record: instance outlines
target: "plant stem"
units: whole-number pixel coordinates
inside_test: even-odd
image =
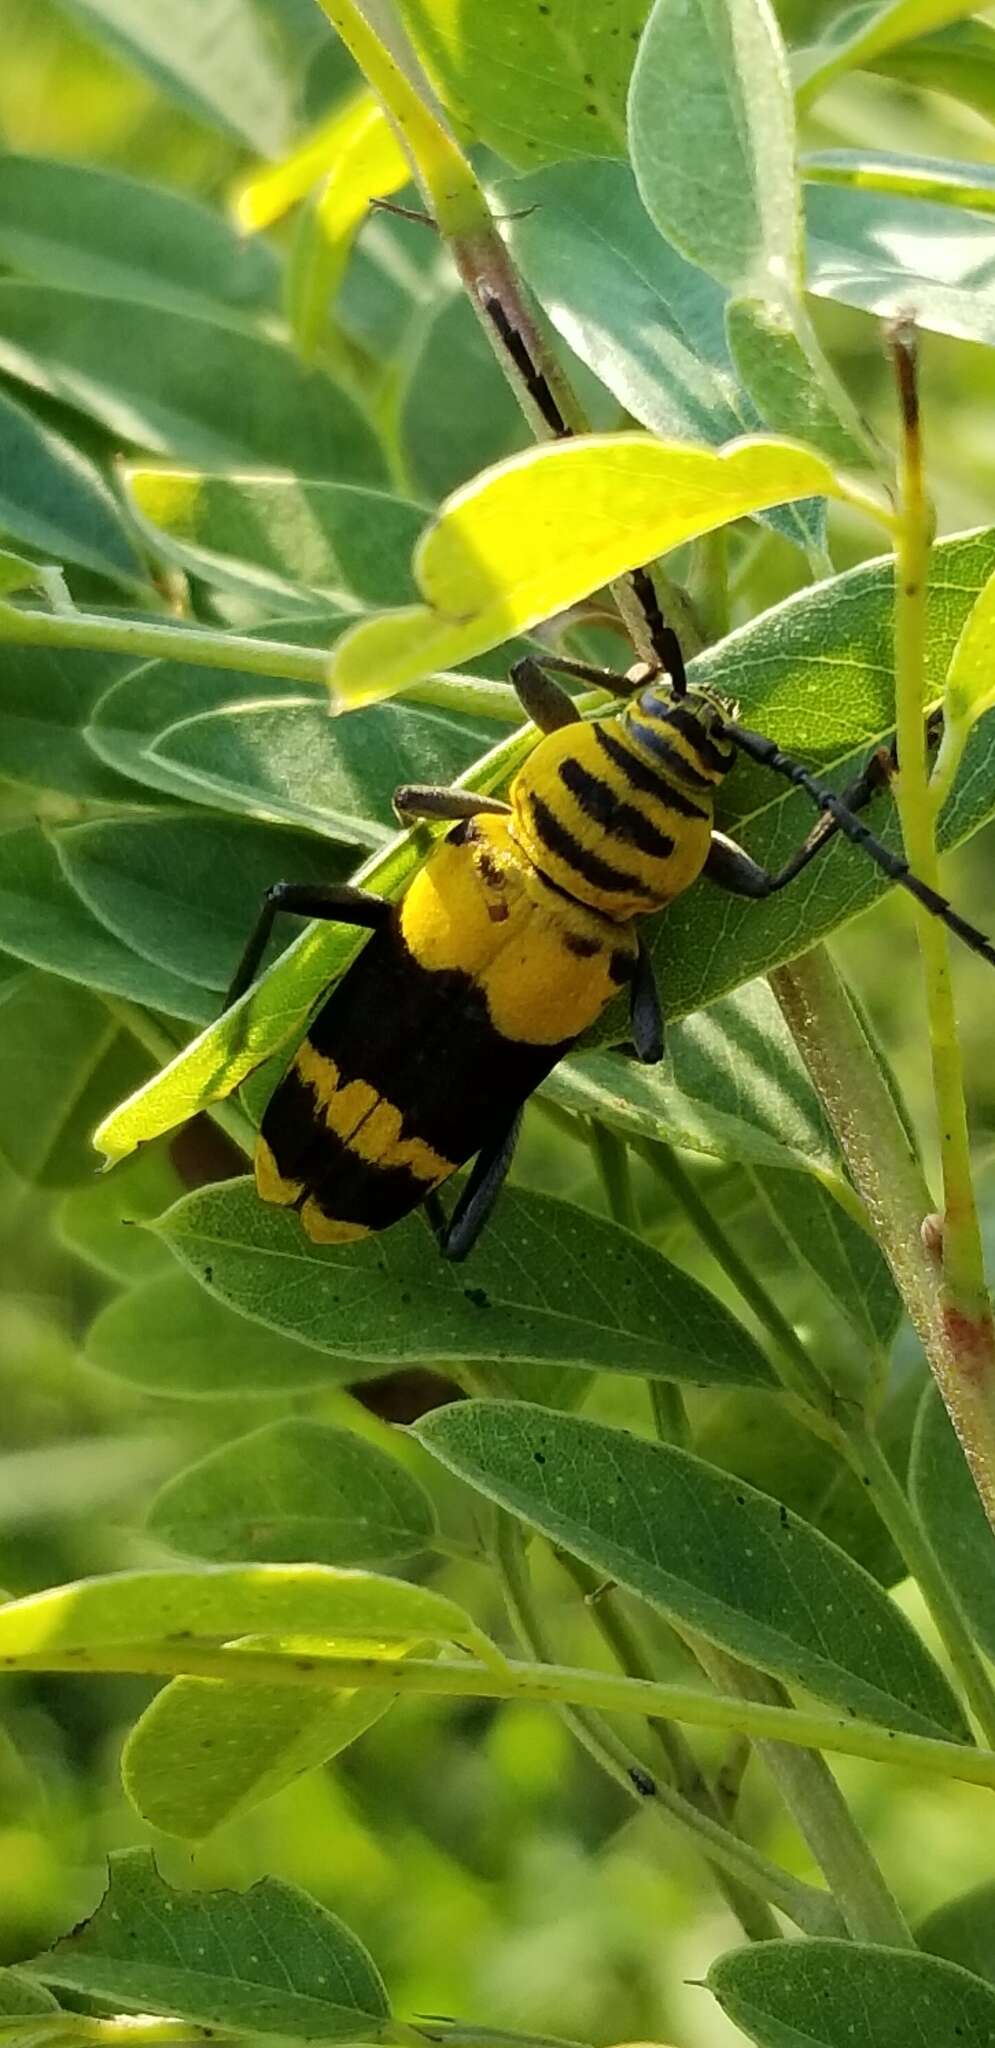
[[[663,1681],[644,1682],[614,1673],[514,1660],[485,1665],[472,1659],[363,1658],[259,1652],[217,1644],[150,1643],[4,1653],[0,1661],[3,1671],[46,1671],[213,1677],[232,1683],[298,1685],[305,1689],[332,1690],[366,1687],[424,1695],[527,1700],[547,1704],[588,1706],[605,1713],[638,1713],[839,1754],[852,1755],[995,1790],[995,1752],[940,1738],[924,1737],[862,1721],[730,1696]]]
[[[777,1368],[785,1386],[804,1403],[806,1420],[837,1441],[833,1394],[791,1325],[715,1217],[672,1147],[655,1142],[638,1148],[686,1212],[701,1239],[751,1311],[773,1339],[777,1350]]]
[[[913,1946],[910,1931],[826,1762],[814,1751],[790,1750],[776,1742],[759,1741],[757,1747],[828,1882],[852,1939],[898,1946]],[[722,1687],[740,1692],[748,1699],[773,1705],[785,1702],[786,1695],[776,1681],[743,1666],[727,1654],[695,1639],[693,1646],[705,1670]]]
[[[990,1519],[995,1528],[995,1425],[985,1380],[975,1383],[956,1344],[956,1333],[939,1300],[935,1273],[921,1228],[932,1207],[927,1186],[891,1094],[855,1010],[824,948],[819,948],[771,974],[771,985],[829,1116],[880,1245],[947,1404]]]
[[[609,1213],[613,1220],[634,1233],[639,1235],[640,1221],[631,1176],[628,1148],[617,1132],[596,1119],[589,1119],[587,1127],[588,1140],[604,1193]]]
[[[948,1345],[950,1370],[937,1374],[941,1390],[995,1526],[995,1332],[985,1279],[982,1242],[971,1177],[970,1149],[961,1054],[951,980],[948,933],[940,920],[916,904],[916,918],[924,975],[944,1196],[941,1314]],[[908,319],[894,322],[890,337],[901,408],[898,514],[896,537],[896,702],[899,773],[896,794],[908,862],[919,878],[940,894],[940,876],[935,834],[936,808],[930,791],[924,721],[926,610],[931,514],[924,483],[914,327]]]
[[[136,618],[121,618],[80,610],[52,613],[0,603],[0,644],[108,651],[135,659],[175,659],[199,666],[297,682],[304,686],[324,686],[327,677],[328,651],[221,631],[212,627],[167,625]],[[518,726],[523,722],[522,706],[510,684],[454,673],[425,679],[404,689],[405,701],[482,716]]]
[[[696,1797],[683,1786],[672,1787],[654,1778],[596,1711],[571,1706],[560,1709],[564,1720],[589,1754],[637,1803],[652,1802],[653,1809],[693,1836],[696,1846],[705,1853],[724,1897],[750,1940],[777,1939],[779,1930],[765,1902],[770,1899],[807,1932],[824,1929],[832,1914],[832,1900],[803,1886],[723,1827],[693,1757],[680,1737],[677,1753],[685,1785],[694,1784]],[[545,1632],[533,1600],[521,1530],[508,1514],[498,1513],[495,1558],[513,1625],[524,1647],[540,1659],[545,1655]],[[674,1765],[668,1745],[668,1764]]]
[[[661,1442],[675,1444],[683,1449],[692,1447],[693,1435],[686,1405],[680,1389],[674,1382],[651,1377],[647,1382],[656,1434]]]

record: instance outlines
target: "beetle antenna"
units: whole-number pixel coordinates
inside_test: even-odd
[[[995,967],[995,946],[981,931],[962,918],[949,901],[914,874],[903,857],[888,849],[839,794],[822,784],[795,759],[781,751],[773,740],[730,722],[722,722],[721,734],[742,753],[804,791],[844,836],[862,849],[892,883],[900,885],[974,952]],[[886,783],[893,764],[880,766],[880,780]]]

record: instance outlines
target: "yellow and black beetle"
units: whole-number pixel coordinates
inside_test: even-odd
[[[676,635],[656,620],[661,673],[638,664],[625,678],[567,660],[520,661],[512,675],[524,708],[544,734],[511,784],[508,802],[456,789],[403,787],[394,797],[398,815],[455,820],[397,905],[349,887],[320,890],[282,882],[271,890],[228,997],[233,1001],[251,982],[278,911],[369,926],[371,939],[317,1013],[264,1114],[254,1164],[261,1198],[297,1208],[309,1237],[340,1244],[386,1228],[425,1202],[445,1256],[462,1259],[479,1235],[509,1166],[525,1101],[623,986],[630,990],[631,1044],[640,1061],[656,1062],[663,1053],[663,1014],[638,919],[663,908],[702,874],[737,894],[760,899],[784,887],[839,830],[859,842],[878,864],[993,964],[995,949],[872,835],[855,814],[894,769],[894,757],[879,752],[842,797],[825,789],[771,741],[738,725],[734,707],[707,691],[688,688]],[[740,750],[807,790],[824,814],[789,863],[774,875],[713,828],[713,796]],[[617,713],[587,721],[547,671],[552,667],[631,695]],[[475,1155],[477,1160],[448,1222],[435,1196],[439,1185]]]

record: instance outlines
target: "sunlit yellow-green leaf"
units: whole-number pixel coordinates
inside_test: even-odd
[[[410,165],[379,100],[368,90],[354,95],[311,132],[302,145],[280,162],[252,172],[234,189],[233,206],[237,223],[249,234],[268,227],[313,193],[315,201],[302,218],[288,271],[287,300],[292,329],[305,353],[312,353],[329,300],[341,279],[356,232],[366,215],[371,199],[390,194],[409,181]]]
[[[38,565],[11,551],[0,548],[0,593],[11,593],[33,587],[40,587],[42,579],[40,570]]]
[[[287,271],[286,303],[293,334],[304,355],[312,356],[318,344],[330,301],[340,285],[356,235],[374,200],[396,191],[410,180],[410,165],[380,104],[369,94],[355,108],[350,129],[339,142],[322,184],[301,216]]]
[[[950,718],[956,722],[973,721],[995,702],[995,575],[984,586],[968,616],[954,651],[945,685],[945,708]]]
[[[829,40],[797,53],[793,69],[798,83],[797,97],[799,105],[807,108],[835,79],[850,70],[867,66],[887,51],[977,12],[976,0],[892,0],[875,13],[860,5],[845,15],[833,27]]]
[[[879,191],[911,198],[934,201],[980,213],[995,213],[995,170],[986,165],[867,149],[829,149],[809,154],[802,159],[802,175],[808,183],[838,185],[853,189]],[[951,233],[956,232],[956,222],[951,220]]]
[[[329,672],[330,688],[343,709],[385,697],[439,667],[449,667],[562,610],[629,569],[743,515],[808,495],[847,495],[831,465],[812,450],[787,442],[762,439],[737,440],[720,451],[665,443],[643,434],[586,437],[524,452],[499,464],[450,496],[416,548],[412,567],[427,603],[362,624],[339,641]]]
[[[0,1662],[9,1666],[98,1668],[117,1651],[229,1643],[247,1637],[273,1641],[305,1640],[318,1647],[363,1642],[366,1655],[375,1644],[408,1646],[426,1641],[457,1642],[492,1660],[499,1654],[460,1607],[433,1589],[372,1573],[313,1564],[264,1563],[120,1572],[61,1585],[7,1604],[0,1609]]]
[[[280,219],[324,179],[331,177],[337,194],[337,218],[360,218],[370,192],[389,192],[410,176],[408,163],[373,93],[364,91],[352,97],[312,130],[303,143],[283,160],[251,173],[238,184],[233,195],[233,209],[238,226],[248,233],[259,232]],[[363,185],[371,173],[387,181]]]

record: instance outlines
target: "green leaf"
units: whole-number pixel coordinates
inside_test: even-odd
[[[560,1063],[541,1090],[565,1107],[594,1116],[623,1131],[665,1142],[711,1157],[812,1172],[836,1185],[840,1176],[839,1158],[811,1083],[768,986],[758,981],[667,1030],[667,1060],[652,1068],[611,1054],[580,1054]]]
[[[0,1456],[0,1527],[6,1533],[28,1531],[32,1523],[42,1527],[77,1522],[84,1527],[113,1517],[115,1511],[133,1514],[136,1501],[159,1482],[172,1459],[172,1449],[162,1430],[152,1434],[86,1435],[75,1441],[50,1443]]]
[[[504,376],[481,325],[464,293],[458,293],[443,301],[427,329],[405,386],[400,422],[403,444],[412,475],[419,490],[432,499],[440,498],[506,454],[531,445],[532,437],[514,392]]]
[[[307,1640],[313,1652],[359,1643],[405,1648],[426,1641],[497,1653],[458,1605],[433,1589],[367,1572],[338,1570],[313,1563],[259,1563],[119,1572],[55,1587],[5,1604],[0,1611],[0,1660],[12,1667],[32,1659],[36,1668],[49,1668],[49,1660],[79,1669],[101,1669],[105,1658],[134,1648],[172,1650],[183,1644],[229,1644],[245,1636],[275,1644]]]
[[[141,567],[114,497],[95,468],[70,441],[38,421],[6,392],[0,392],[0,531],[37,550],[41,555],[88,568],[131,591],[145,587]],[[0,179],[4,163],[10,160],[0,157]]]
[[[470,13],[452,0],[399,0],[399,13],[437,94],[462,126],[511,163],[525,167],[569,156],[622,155],[625,137],[625,103],[634,49],[646,14],[648,0],[602,0],[598,7],[574,10],[565,18],[555,6],[538,10],[533,0],[503,0],[500,9],[476,8]]]
[[[966,1613],[976,1638],[989,1657],[995,1658],[995,1538],[939,1391],[932,1383],[924,1391],[913,1442],[910,1485],[917,1512]]]
[[[709,1101],[685,1093],[672,1075],[670,1060],[648,1068],[613,1052],[573,1055],[561,1063],[541,1086],[541,1094],[564,1108],[596,1119],[623,1133],[660,1142],[716,1159],[756,1162],[767,1171],[777,1164],[805,1169],[811,1162],[788,1150],[762,1129],[713,1107]],[[672,1054],[678,1026],[668,1031],[667,1056]]]
[[[26,591],[42,592],[45,586],[45,574],[42,566],[27,558],[6,549],[0,549],[0,596],[5,597]]]
[[[973,1972],[978,1977],[995,1986],[995,1881],[979,1886],[937,1908],[916,1929],[917,1944],[931,1954],[940,1956]]]
[[[562,338],[639,424],[664,438],[699,440],[715,447],[736,434],[760,427],[760,417],[738,381],[725,336],[726,293],[705,271],[686,261],[657,231],[643,205],[629,165],[594,159],[553,165],[541,172],[504,182],[497,191],[508,221],[504,231],[514,258]],[[803,547],[812,536],[813,521],[802,506],[784,506],[760,515],[763,521]]]
[[[990,2048],[995,2028],[995,1993],[961,1968],[909,1950],[896,1950],[816,1938],[801,1944],[764,1942],[717,1959],[706,1980],[725,2015],[761,2048],[907,2048],[915,2038],[932,2048]]]
[[[829,149],[808,154],[802,160],[802,171],[807,182],[887,192],[987,212],[995,212],[995,170],[984,165],[871,150]]]
[[[713,452],[633,435],[582,438],[537,448],[506,460],[450,498],[420,541],[412,564],[426,603],[353,627],[333,652],[329,680],[340,708],[368,703],[440,668],[451,667],[566,608],[624,571],[741,516],[800,496],[840,493],[833,470],[813,451],[758,439]]]
[[[812,445],[838,464],[864,467],[880,459],[879,451],[823,359],[818,357],[803,326],[801,339],[797,323],[788,308],[754,296],[731,299],[726,314],[730,351],[743,384],[767,426]]]
[[[213,1006],[211,1000],[167,969],[140,958],[103,927],[72,890],[62,874],[53,846],[38,826],[27,826],[0,834],[0,945],[18,959],[105,994],[121,996],[191,1022],[203,1021]]]
[[[869,1230],[862,1228],[816,1180],[774,1168],[751,1174],[756,1191],[771,1213],[783,1237],[819,1283],[830,1303],[848,1320],[863,1344],[875,1353],[887,1352],[900,1324],[904,1309],[886,1262]]]
[[[294,1215],[260,1203],[250,1180],[198,1191],[178,1203],[156,1226],[178,1257],[214,1293],[244,1314],[337,1354],[406,1365],[505,1359],[674,1378],[700,1384],[773,1384],[767,1362],[746,1330],[704,1289],[631,1234],[566,1203],[518,1189],[505,1191],[499,1210],[466,1271],[440,1259],[422,1214],[414,1214],[385,1235],[340,1248],[311,1244]]]
[[[25,648],[0,644],[0,773],[6,781],[75,798],[104,802],[132,798],[135,793],[127,781],[96,759],[82,732],[97,700],[113,681],[133,666],[123,658],[76,649]]]
[[[959,20],[950,26],[881,54],[870,63],[871,70],[920,88],[945,94],[972,108],[987,120],[995,120],[995,29],[978,20]]]
[[[10,153],[0,158],[0,259],[5,267],[40,282],[214,315],[221,309],[249,313],[274,309],[279,297],[279,270],[267,245],[238,236],[221,214],[182,195],[91,164]]]
[[[353,400],[324,373],[301,366],[286,348],[262,335],[175,310],[48,285],[0,281],[0,368],[101,422],[127,442],[209,467],[250,463],[376,485],[385,480],[384,460],[373,430]]]
[[[121,775],[165,793],[190,801],[193,794],[189,777],[153,758],[148,750],[160,731],[185,718],[224,706],[256,701],[260,695],[260,677],[251,673],[206,669],[190,664],[160,660],[127,669],[99,695],[85,732],[85,742],[97,759]],[[283,622],[279,628],[280,638],[324,645],[334,636],[333,620]],[[298,698],[303,694],[301,685],[278,679],[266,680],[266,698]],[[315,690],[315,702],[322,701],[322,692]]]
[[[186,571],[222,587],[246,588],[273,598],[342,604],[346,609],[404,604],[415,594],[407,561],[428,515],[423,507],[401,498],[347,484],[315,482],[300,476],[212,475],[194,470],[129,467],[123,473],[133,511],[158,552]]]
[[[96,1164],[91,1131],[124,1085],[136,1085],[149,1069],[150,1061],[119,1029],[103,1004],[86,990],[44,973],[30,972],[10,990],[2,1006],[3,1058],[0,1064],[0,1155],[23,1180],[45,1187],[67,1187],[94,1180]]]
[[[186,813],[101,820],[56,831],[54,841],[63,873],[84,904],[111,933],[140,956],[201,987],[221,992],[228,986],[260,910],[266,890],[281,878],[316,884],[345,879],[349,858],[300,834],[284,833],[250,821]],[[291,934],[285,927],[267,956],[272,959]]]
[[[250,1321],[215,1299],[185,1273],[176,1271],[169,1260],[170,1271],[114,1299],[97,1315],[86,1340],[88,1364],[148,1393],[182,1399],[251,1399],[299,1392],[375,1376],[383,1372],[380,1360],[366,1366],[352,1358],[340,1362],[305,1341]],[[166,1248],[159,1239],[151,1240],[161,1252]],[[117,1185],[116,1173],[108,1184]]]
[[[645,207],[661,232],[681,253],[733,290],[782,304],[799,287],[803,269],[795,157],[794,116],[788,68],[776,21],[765,0],[742,0],[732,9],[722,0],[655,0],[637,56],[628,105],[632,163]]]
[[[307,1693],[299,1686],[239,1686],[221,1681],[184,1678],[165,1686],[131,1729],[122,1756],[123,1787],[144,1820],[167,1833],[195,1841],[273,1795],[305,1773],[332,1759],[383,1717],[394,1703],[390,1695],[375,1690]]]
[[[417,1424],[417,1437],[447,1468],[659,1611],[735,1655],[854,1714],[908,1731],[967,1739],[966,1725],[949,1686],[910,1626],[872,1579],[832,1544],[774,1500],[674,1446],[638,1439],[630,1433],[522,1403],[469,1401],[435,1411]]]
[[[290,1418],[269,1424],[214,1451],[169,1482],[153,1502],[148,1519],[149,1532],[175,1550],[214,1562],[311,1560],[330,1565],[382,1566],[431,1548],[437,1525],[432,1504],[423,1487],[395,1460],[351,1432],[304,1419]]]
[[[287,86],[251,0],[160,0],[153,9],[143,0],[71,0],[73,14],[127,63],[141,70],[167,95],[206,122],[266,155],[277,155],[290,137],[292,110]]]
[[[274,218],[293,201],[293,184],[306,202],[299,216],[287,272],[285,298],[287,317],[299,352],[309,360],[319,349],[326,327],[329,307],[338,290],[358,231],[370,210],[371,201],[397,191],[410,181],[410,165],[385,108],[369,90],[351,97],[333,113],[320,131],[273,174],[254,181],[256,206],[263,186]],[[246,187],[239,200],[239,223],[245,225]]]
[[[163,1211],[182,1191],[182,1184],[164,1149],[151,1147],[110,1175],[92,1176],[92,1137],[89,1133],[90,1183],[68,1192],[57,1208],[54,1220],[56,1237],[67,1250],[112,1280],[131,1285],[171,1269],[171,1262],[159,1240],[146,1230],[134,1227]]]
[[[857,1562],[882,1585],[889,1588],[907,1577],[907,1568],[858,1479],[841,1460],[837,1451],[798,1421],[784,1403],[773,1404],[751,1390],[735,1390],[711,1405],[695,1438],[698,1455],[783,1502]],[[894,1468],[903,1483],[916,1399],[922,1383],[919,1374],[907,1395],[903,1387],[887,1400],[877,1425]]]
[[[52,1994],[15,1970],[4,1968],[0,1970],[0,2019],[22,2015],[38,2015],[59,2012],[57,2002]]]
[[[167,1885],[157,1871],[149,1851],[137,1848],[110,1857],[108,1890],[95,1913],[28,1966],[34,1975],[74,1992],[126,2010],[156,2011],[249,2034],[273,2034],[301,2040],[375,2040],[385,2032],[389,2011],[385,1989],[368,1953],[341,1921],[295,1887],[267,1877],[246,1891],[180,1892]]]
[[[330,722],[325,703],[301,697],[229,705],[182,720],[157,734],[149,746],[150,760],[185,778],[187,794],[259,817],[275,819],[340,842],[381,850],[397,837],[398,825],[392,810],[393,791],[403,782],[448,782],[473,764],[493,740],[494,724],[419,706],[398,703],[368,706],[359,718]]]
[[[876,190],[810,185],[806,189],[809,260],[808,288],[815,294],[881,316],[890,316],[913,304],[920,327],[989,345],[995,342],[995,301],[989,284],[995,255],[995,222],[982,214],[958,213],[954,235],[948,207]]]
[[[435,237],[430,247],[425,226],[377,211],[366,221],[357,239],[335,303],[336,320],[345,335],[373,355],[375,361],[403,372],[412,337],[422,319],[428,318],[441,293],[452,290],[451,258]]]
[[[974,0],[891,0],[879,9],[860,7],[851,10],[832,26],[824,44],[799,53],[795,68],[799,80],[798,105],[808,107],[838,77],[853,69],[874,66],[876,60],[900,45],[929,33],[974,12]]]
[[[756,415],[744,404],[726,344],[724,328],[725,293],[706,272],[689,262],[658,233],[642,202],[630,169],[620,162],[592,161],[559,163],[535,174],[506,181],[499,189],[500,207],[509,214],[507,234],[512,254],[561,336],[641,425],[662,437],[717,445],[757,426]]]
[[[976,720],[995,700],[995,573],[986,582],[968,615],[951,659],[945,686],[945,714],[955,723]]]

